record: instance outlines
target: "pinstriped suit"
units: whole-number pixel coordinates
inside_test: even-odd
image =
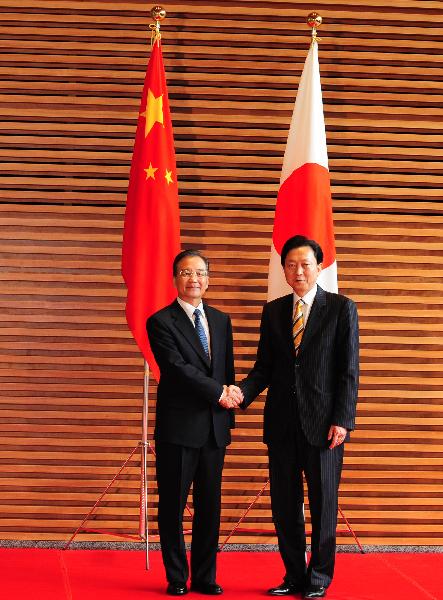
[[[344,296],[327,292],[318,286],[317,291],[305,329],[298,355],[294,356],[291,324],[293,307],[293,294],[285,296],[265,305],[262,316],[257,359],[252,371],[240,385],[245,398],[242,408],[246,408],[267,386],[268,391],[264,412],[264,442],[268,445],[271,483],[271,493],[273,516],[279,541],[279,547],[286,569],[286,580],[299,583],[305,580],[305,546],[306,542],[303,513],[303,493],[302,470],[306,476],[312,524],[312,554],[307,573],[307,583],[328,587],[334,570],[338,488],[343,460],[343,444],[330,451],[327,438],[330,425],[337,425],[350,430],[354,429],[358,384],[358,318],[355,304]]]

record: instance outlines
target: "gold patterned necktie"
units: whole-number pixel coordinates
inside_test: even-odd
[[[301,343],[304,329],[303,318],[303,314],[302,307],[304,303],[300,298],[296,303],[294,310],[292,329],[294,348],[295,353],[297,356]]]

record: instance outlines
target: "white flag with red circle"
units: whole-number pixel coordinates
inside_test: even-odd
[[[287,239],[295,235],[303,235],[318,242],[322,248],[324,255],[323,268],[318,279],[319,285],[328,291],[337,292],[337,270],[334,237],[330,183],[318,55],[318,43],[313,41],[306,59],[297,94],[284,156],[275,214],[268,282],[268,301],[291,292],[291,289],[286,282],[281,264],[281,250]]]

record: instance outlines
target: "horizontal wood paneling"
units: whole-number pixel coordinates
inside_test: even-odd
[[[1,539],[66,540],[140,438],[143,363],[125,323],[125,292],[120,273],[121,232],[134,133],[148,53],[149,5],[143,2],[96,2],[0,0],[0,37],[3,49],[0,59],[0,159],[3,163],[0,202],[0,454],[2,462],[0,481]],[[357,427],[347,451],[340,504],[363,544],[442,544],[442,467],[442,220],[442,14],[440,1],[404,0],[387,4],[379,0],[343,4],[322,0],[314,8],[324,16],[319,49],[333,199],[340,290],[357,301],[360,315],[362,375]],[[163,47],[176,144],[183,245],[199,247],[211,257],[210,302],[233,315],[236,365],[240,380],[254,362],[261,308],[266,299],[266,278],[275,201],[291,112],[310,37],[304,20],[313,7],[288,0],[168,3],[168,17],[162,25]],[[267,479],[266,449],[261,442],[263,396],[241,415],[227,458],[223,486],[222,541]],[[91,525],[117,532],[136,532],[138,519],[139,459],[134,459]],[[267,487],[260,498],[231,542],[274,542]],[[155,540],[156,495],[152,454],[149,458],[149,511]],[[150,385],[150,434],[155,403],[155,384]],[[352,543],[352,537],[340,531],[339,543]],[[82,534],[79,539],[98,539],[96,534]]]
[[[7,538],[64,540],[140,438],[142,364],[123,317],[125,292],[119,272],[123,208],[33,207],[7,205],[1,210],[2,242],[1,304],[9,311],[0,321],[2,401],[2,432],[0,447],[4,465],[1,484],[3,503],[0,510],[8,520],[2,535]],[[440,410],[442,328],[438,231],[442,218],[334,214],[342,290],[358,301],[361,323],[362,371],[358,426],[347,451],[340,504],[360,538],[367,543],[440,543],[443,490],[441,480],[443,415]],[[181,209],[183,243],[201,247],[212,260],[209,300],[232,314],[235,333],[237,371],[240,377],[251,367],[258,338],[258,319],[266,294],[267,263],[273,211]],[[238,415],[238,425],[227,457],[223,488],[223,536],[227,535],[267,479],[267,457],[261,438],[263,399],[259,399],[245,414]],[[133,533],[137,520],[139,469],[135,460],[100,510],[94,527]],[[234,537],[235,541],[274,541],[267,488]],[[150,512],[155,540],[155,480],[150,456]],[[352,543],[352,537],[340,530],[340,543]],[[420,264],[420,274],[411,274],[411,259]],[[154,411],[155,385],[150,387],[150,411]],[[364,246],[351,253],[352,241],[365,241]],[[96,539],[96,534],[82,534],[80,539]],[[402,245],[395,243],[401,233]],[[19,501],[11,502],[17,492]]]

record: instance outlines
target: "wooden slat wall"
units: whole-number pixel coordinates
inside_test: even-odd
[[[441,1],[407,0],[387,3],[377,0],[344,4],[323,0],[314,5],[284,1],[222,1],[165,4],[169,16],[163,24],[163,46],[177,150],[183,245],[201,247],[212,261],[209,301],[232,314],[235,331],[236,365],[240,380],[253,363],[258,334],[258,320],[266,295],[267,265],[276,193],[291,111],[310,39],[305,17],[313,8],[322,14],[320,57],[333,196],[340,290],[357,301],[361,320],[362,372],[357,429],[347,450],[340,504],[363,544],[434,545],[443,543],[442,278],[442,37],[443,14]],[[135,125],[147,57],[147,6],[145,2],[96,2],[0,0],[0,81],[1,224],[0,257],[0,457],[0,540],[66,540],[139,439],[142,396],[142,360],[125,324],[125,292],[120,273],[121,228]],[[222,541],[266,480],[267,455],[261,440],[263,397],[241,416],[226,463],[223,494]],[[136,533],[138,520],[139,459],[132,462],[101,508],[93,525],[119,533]],[[245,529],[230,541],[274,543],[267,489],[243,524]],[[149,510],[155,535],[156,498],[152,456],[149,460]],[[150,385],[151,432],[156,390]],[[78,540],[116,539],[82,533]],[[339,543],[353,543],[351,536],[342,535]]]

